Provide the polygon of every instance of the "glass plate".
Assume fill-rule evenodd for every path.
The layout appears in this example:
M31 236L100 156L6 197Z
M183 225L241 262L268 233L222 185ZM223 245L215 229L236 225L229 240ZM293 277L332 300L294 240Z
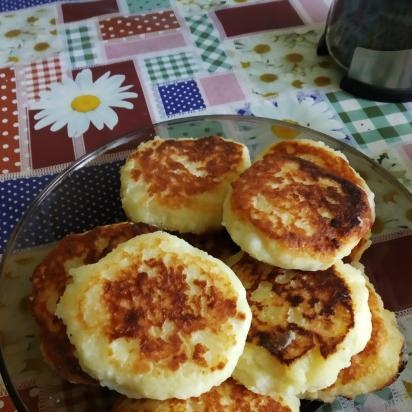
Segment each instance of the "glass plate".
M84 386L65 383L44 363L39 349L36 326L31 316L28 303L31 287L29 278L33 270L55 242L69 233L85 231L96 226L118 222L126 219L119 200L119 169L125 158L138 143L157 135L164 137L199 137L217 134L243 142L248 146L252 157L267 145L280 139L291 138L305 138L322 141L332 147L345 153L351 164L367 181L376 196L377 217L373 232L374 243L407 235L411 232L412 195L387 172L354 149L332 138L305 128L274 120L244 116L204 116L169 121L136 131L115 141L109 143L82 158L53 180L35 200L15 229L6 247L1 268L0 295L1 348L2 352L1 371L7 388L19 411L51 410L62 411L109 411L112 396L110 392L101 388L93 389ZM393 273L391 280L391 293L389 297L378 288L386 303L396 310L412 307L412 297L402 295L401 273ZM302 403L301 410L309 411L318 408L319 403Z

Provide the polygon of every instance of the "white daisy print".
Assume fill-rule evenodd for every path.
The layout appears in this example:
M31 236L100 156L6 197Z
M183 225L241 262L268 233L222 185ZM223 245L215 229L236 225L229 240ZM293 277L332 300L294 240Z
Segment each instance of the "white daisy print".
M316 47L322 32L318 29L297 33L276 33L272 32L248 36L239 40L234 40L229 54L235 60L242 71L249 75L248 79L252 85L253 92L264 97L272 97L286 89L300 89L304 87L320 87L330 89L336 89L343 74L340 68L336 66L329 57L321 57L316 54Z
M36 130L49 126L51 131L58 131L67 125L68 136L74 138L80 136L87 131L92 123L100 131L105 125L112 130L118 122L118 117L114 108L132 109L134 105L125 99L137 98L137 94L128 90L134 86L130 85L121 86L125 79L125 75L115 75L111 76L109 71L93 82L91 69L83 69L74 80L67 78L60 83L53 83L48 90L40 93L40 100L33 103L32 108L40 110L34 117L37 122L34 126Z
M58 38L56 28L56 12L54 7L42 8L22 10L17 13L12 13L0 14L0 66L7 66L19 63L30 62L37 59L41 59L61 51L62 47L60 40Z
M250 108L251 113L256 116L281 120L313 129L339 139L345 138L345 134L342 132L343 124L334 118L334 115L329 106L326 102L320 102L316 103L311 97L307 97L299 101L295 93L282 93L274 101L261 101L251 103ZM292 138L296 136L288 135L282 136L281 130L273 130L279 137Z
M9 15L0 16L0 33L1 49L21 47L25 40L29 39L34 33L32 32L30 27L22 27L22 22L15 18L13 13Z
M302 82L297 81L292 74L280 74L271 66L256 62L253 62L247 70L248 81L249 80L252 93L257 95L264 99L268 99L273 98L283 92L292 88L300 89L302 86Z

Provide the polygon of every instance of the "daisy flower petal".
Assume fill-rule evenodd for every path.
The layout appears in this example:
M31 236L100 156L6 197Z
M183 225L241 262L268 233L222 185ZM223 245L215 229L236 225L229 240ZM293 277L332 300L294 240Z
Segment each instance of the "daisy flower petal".
M47 116L45 116L35 124L34 128L36 129L34 130L38 130L44 127L46 127L52 124L58 120L59 118L56 114L52 113L54 114L50 114Z
M91 111L89 117L90 121L98 130L102 130L105 125L105 110L96 110L92 112Z
M75 82L81 90L87 89L92 83L92 74L90 69L84 69L78 73L76 77Z
M118 91L121 92L131 89L134 86L132 85L127 85L125 86L119 87Z
M59 119L51 126L50 130L54 132L55 131L57 131L63 128L67 124L67 120L63 119Z
M118 116L114 110L109 107L108 106L105 110L105 124L112 130L114 127L118 122Z
M104 84L105 84L107 80L110 76L111 71L107 71L94 82L94 84L96 87L103 83Z
M133 103L131 103L127 101L115 101L117 102L112 102L110 105L110 107L121 108L129 109L133 109L134 106Z
M115 75L110 78L110 84L112 87L119 88L125 79L125 75Z
M119 93L118 97L117 95L116 97L123 100L125 99L136 98L138 97L138 94L134 92L121 92L123 93Z
M76 114L78 115L75 115L69 120L68 125L68 134L69 138L78 137L87 131L90 125L90 121L89 120L85 115L81 114Z

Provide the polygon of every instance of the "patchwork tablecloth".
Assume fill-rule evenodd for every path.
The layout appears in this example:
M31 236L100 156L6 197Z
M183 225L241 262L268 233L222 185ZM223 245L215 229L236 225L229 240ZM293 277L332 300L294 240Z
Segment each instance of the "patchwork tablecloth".
M379 103L354 97L338 88L342 72L329 58L316 56L316 46L323 31L330 0L107 0L54 2L50 0L1 0L0 5L0 254L16 223L32 200L51 179L75 160L105 143L137 128L172 118L209 114L232 114L261 116L290 121L321 131L353 146L391 172L404 185L412 191L412 104ZM324 411L374 410L412 411L412 370L408 367L396 384L377 393L351 401L340 400L329 406L321 406ZM26 381L21 385L34 409L45 410L45 404L35 382ZM411 352L412 314L410 308L399 308L398 318L406 333ZM15 410L4 389L0 398L0 410ZM378 216L374 231L378 234L392 218ZM67 397L80 398L82 389L69 387ZM404 217L406 229L412 227L412 205ZM412 237L402 234L402 247L411 249ZM395 201L389 196L385 201Z

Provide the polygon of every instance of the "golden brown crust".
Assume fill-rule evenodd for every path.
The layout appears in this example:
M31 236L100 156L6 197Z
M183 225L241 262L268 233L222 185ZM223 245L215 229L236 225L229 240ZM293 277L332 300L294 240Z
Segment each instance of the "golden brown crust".
M180 207L188 202L191 196L204 193L212 190L219 185L222 176L231 172L235 172L241 162L244 155L242 144L226 140L218 136L211 136L197 139L180 139L176 140L170 139L162 141L157 145L139 147L130 159L137 161L139 168L132 171L132 175L135 180L143 179L148 186L149 195L156 195L159 201L170 207ZM198 165L196 175L190 172L181 161L182 160Z
M106 280L103 286L103 301L110 316L110 320L106 328L106 334L111 341L125 337L140 341L139 372L146 363L148 368L151 362L156 362L164 367L174 371L188 360L187 348L180 335L189 335L202 330L210 330L217 335L228 319L237 316L237 305L236 298L224 296L223 292L204 280L195 279L193 283L199 291L195 294L191 291L185 275L185 267L178 264L169 267L161 260L152 258L143 262L157 276L151 276L147 273L139 270L141 262L137 261L118 274L115 280ZM192 354L192 360L199 365L209 367L203 356L209 349L202 346L196 346ZM150 331L162 328L165 323L172 326L166 338L162 336L156 337ZM203 308L207 308L205 317Z
M332 149L325 147L319 146L314 142L307 142L300 140L290 140L288 141L282 141L272 146L268 152L273 155L298 157L309 161L357 185L361 187L364 183L363 180L350 166L346 160L337 154L331 153Z
M369 295L368 302L372 315L372 332L371 337L363 351L351 358L351 365L347 368L343 369L338 376L338 379L341 380L342 384L346 384L350 381L355 381L359 378L363 377L367 371L370 364L368 362L364 362L365 358L376 357L379 352L379 343L385 341L387 338L388 332L385 327L383 319L378 315L380 311L378 298L369 286Z
M225 382L209 391L198 397L193 397L186 400L170 399L163 401L124 399L115 404L111 412L153 412L157 411L164 412L186 412L190 411L209 412L291 412L291 408L268 396L260 395L248 390L231 378L225 381Z
M68 268L97 262L119 244L139 234L151 232L154 228L144 224L123 223L94 228L84 234L71 234L62 239L35 270L31 278L32 285L31 308L39 328L42 351L47 362L58 371L61 376L72 383L97 384L89 375L82 371L74 354L74 347L69 341L66 334L66 328L62 321L54 315L54 310L58 301L64 292L69 279Z
M314 347L318 346L323 357L326 358L337 351L337 347L354 325L354 316L350 293L346 284L335 272L334 266L324 271L307 272L286 270L265 264L257 261L245 254L232 268L241 280L247 291L247 298L253 314L252 323L248 336L247 341L265 348L283 364L289 365L301 358ZM289 318L291 309L297 312L305 323L305 327L299 326ZM257 298L255 292L263 286L270 289L266 294L263 302ZM264 312L276 308L278 316L267 321Z
M148 225L125 222L120 224L98 227L82 234L71 234L62 239L32 274L32 287L31 308L39 328L42 351L47 362L64 378L72 383L95 384L98 383L82 370L74 353L74 348L67 338L66 329L62 321L54 315L53 311L59 299L63 294L69 278L67 264L75 260L73 267L97 262L119 244L139 234L146 233L156 230L156 228ZM226 258L238 250L237 246L232 242L226 231L221 231L214 233L199 235L187 234L185 238L191 244L219 258ZM201 363L201 352L199 351L195 354Z
M382 315L383 308L378 296L373 287L368 286L369 292L368 302L372 316L372 332L371 337L363 351L352 357L350 366L342 370L339 374L336 383L325 390L326 394L328 390L332 390L337 386L338 394L340 385L355 384L366 377L371 377L373 373L378 372L383 373L383 371L376 371L375 364L381 354L382 346L387 344L389 338L389 331ZM386 381L372 389L379 390L389 385L395 381L402 366L402 350L399 356L399 360L398 367L393 375L389 377Z
M254 164L239 177L232 185L231 207L241 219L245 219L268 237L281 243L285 248L300 248L317 253L334 253L348 239L363 237L369 230L371 222L371 212L365 192L349 181L334 175L310 162L297 157L268 154ZM286 223L275 213L268 213L268 209L289 215ZM256 205L261 198L267 205L265 210L260 210ZM297 225L301 221L303 226Z

